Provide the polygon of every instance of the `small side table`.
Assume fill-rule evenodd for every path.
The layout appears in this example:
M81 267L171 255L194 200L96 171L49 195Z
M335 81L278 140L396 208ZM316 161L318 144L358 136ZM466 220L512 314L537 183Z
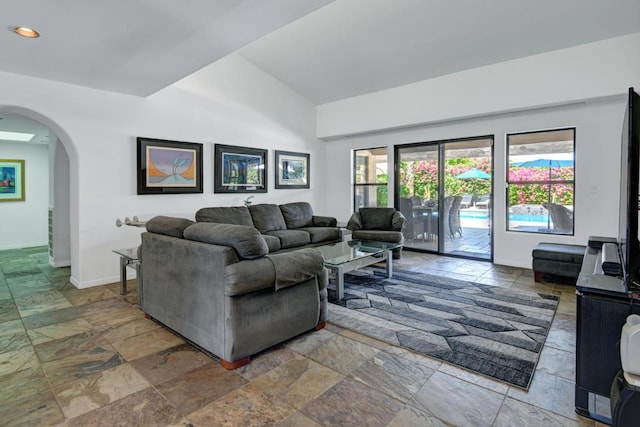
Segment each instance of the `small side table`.
M131 248L112 250L112 251L120 256L120 273L121 279L120 294L124 296L127 292L127 280L126 267L130 267L135 269L136 271L139 287L141 282L140 277L140 263L138 258L137 247ZM138 288L138 301L140 298L141 290Z
M344 221L338 221L336 226L341 230L339 230L340 234L340 240L343 241L349 240L348 238L347 240L347 235L351 234L353 232L351 230L347 229L348 222Z

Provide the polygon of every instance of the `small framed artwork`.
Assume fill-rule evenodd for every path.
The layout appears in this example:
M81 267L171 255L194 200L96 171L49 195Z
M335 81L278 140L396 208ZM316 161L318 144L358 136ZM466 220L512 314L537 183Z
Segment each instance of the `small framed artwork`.
M310 154L279 151L275 151L275 161L277 166L275 170L276 176L275 189L291 189L310 188Z
M141 195L150 194L166 194L203 193L202 176L202 144L196 143L174 141L137 137L137 194Z
M0 202L4 202L25 201L25 160L4 159L0 159Z
M226 145L219 144L215 144L214 193L264 193L268 191L267 182L267 150Z

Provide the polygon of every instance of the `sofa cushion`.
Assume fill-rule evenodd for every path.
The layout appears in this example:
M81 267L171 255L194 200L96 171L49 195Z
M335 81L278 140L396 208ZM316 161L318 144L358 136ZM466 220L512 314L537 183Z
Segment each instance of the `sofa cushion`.
M261 257L265 255L269 252L268 246L261 234L253 227L231 224L225 224L200 222L187 227L184 232L185 239L231 247L235 250L241 259L253 259Z
M269 253L272 253L278 251L282 248L280 240L278 237L265 234L261 235L267 244L269 249Z
M249 206L249 210L255 227L262 233L277 230L286 230L287 228L284 218L280 209L277 204L258 204Z
M362 228L370 230L389 230L392 226L393 215L397 211L393 208L360 208L359 210L360 216L363 226Z
M247 207L243 206L235 206L233 207L212 207L202 208L197 211L195 217L197 222L209 222L231 224L250 226L254 226L251 216Z
M184 230L195 222L185 218L181 218L165 216L157 216L146 222L146 227L147 231L179 238L184 238Z
M304 227L297 230L308 232L310 236L311 243L315 243L328 242L340 240L340 233L339 229L331 227Z
M313 225L313 212L310 204L306 202L296 202L279 205L281 211L288 229L293 229L311 226Z
M299 247L311 243L310 235L306 231L294 230L276 230L265 233L267 235L274 236L280 239L282 249L285 249Z

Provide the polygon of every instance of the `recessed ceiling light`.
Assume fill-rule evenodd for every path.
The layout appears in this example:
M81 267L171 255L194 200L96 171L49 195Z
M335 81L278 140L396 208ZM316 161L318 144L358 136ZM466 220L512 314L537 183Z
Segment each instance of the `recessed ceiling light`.
M34 136L34 134L30 133L16 132L0 131L0 140L17 141L22 141L27 142L31 140Z
M30 38L36 38L40 37L40 33L35 30L27 27L23 27L19 26L14 28L13 27L13 32L23 37Z

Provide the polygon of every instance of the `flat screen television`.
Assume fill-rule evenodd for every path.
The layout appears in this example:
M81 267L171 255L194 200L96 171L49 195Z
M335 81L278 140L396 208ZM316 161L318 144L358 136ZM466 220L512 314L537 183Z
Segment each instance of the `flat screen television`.
M625 284L628 290L640 290L640 250L639 219L640 197L640 96L630 87L628 95L628 100L622 133L621 171L619 234L619 244L621 261L623 268Z

